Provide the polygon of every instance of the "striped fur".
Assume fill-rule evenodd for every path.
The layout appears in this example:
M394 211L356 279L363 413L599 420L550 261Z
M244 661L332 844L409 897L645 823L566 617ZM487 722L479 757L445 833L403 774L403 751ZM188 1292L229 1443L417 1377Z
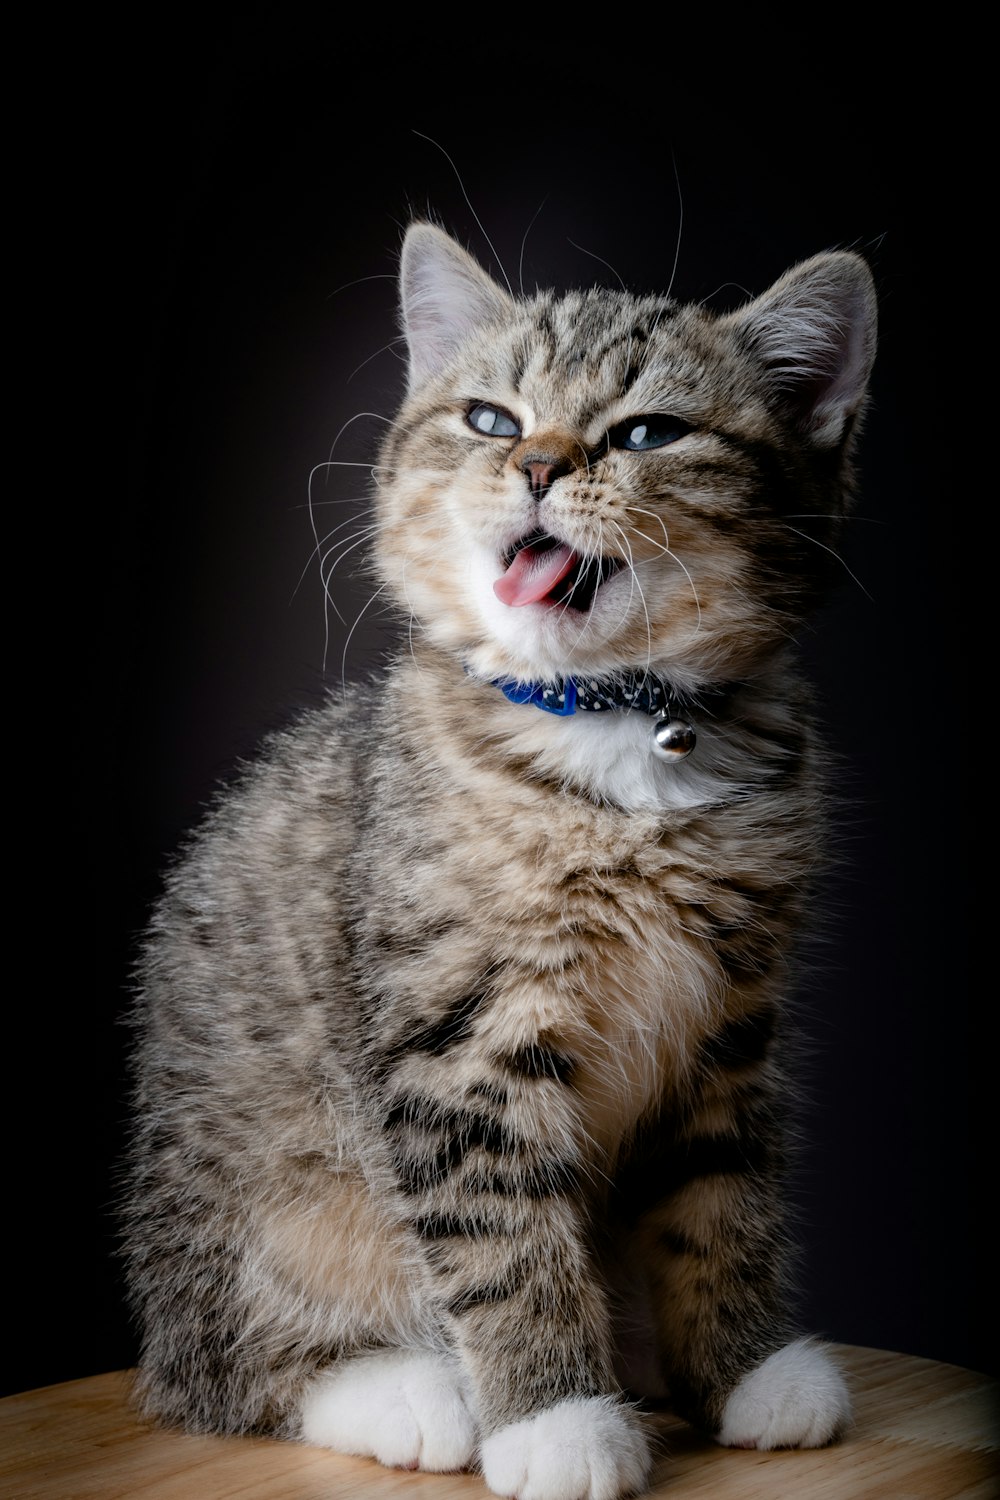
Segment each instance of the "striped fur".
M376 685L309 715L272 741L219 803L170 874L143 955L137 1026L136 1132L127 1215L130 1286L145 1341L138 1389L146 1411L197 1430L277 1432L430 1469L478 1462L496 1492L610 1499L641 1484L649 1458L640 1418L621 1394L641 1366L694 1421L740 1445L828 1441L847 1417L843 1388L820 1350L791 1341L781 1186L787 1101L782 1004L821 841L822 758L788 638L823 590L838 518L851 498L850 454L874 344L871 278L857 257L831 253L792 271L755 303L722 319L656 298L591 292L513 301L441 232L423 224L408 234L401 273L412 386L379 464L377 564L383 581L415 619L411 644ZM640 668L648 663L701 705L697 755L675 768L649 756L649 721L627 714L559 719L507 701L488 682ZM586 605L504 605L492 591L515 543L541 527L575 551L619 564ZM660 411L684 419L682 440L639 453L606 443L619 422ZM501 407L519 429L506 439L475 431L466 415L477 401ZM551 1459L567 1445L581 1456L569 1479ZM540 491L525 479L532 463L556 474Z

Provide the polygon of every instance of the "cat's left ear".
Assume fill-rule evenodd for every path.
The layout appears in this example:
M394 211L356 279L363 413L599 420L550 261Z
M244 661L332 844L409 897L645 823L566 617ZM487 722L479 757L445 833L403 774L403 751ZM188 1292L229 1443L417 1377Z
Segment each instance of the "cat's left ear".
M721 321L735 328L764 365L772 398L818 446L832 447L839 443L863 405L876 347L877 309L875 288L870 270L862 257L850 252L831 252L814 257L788 271L762 296Z
M510 298L460 245L431 223L414 223L407 232L401 256L400 289L402 319L410 353L409 388L411 393L443 368L469 336L482 327L509 319L513 304Z

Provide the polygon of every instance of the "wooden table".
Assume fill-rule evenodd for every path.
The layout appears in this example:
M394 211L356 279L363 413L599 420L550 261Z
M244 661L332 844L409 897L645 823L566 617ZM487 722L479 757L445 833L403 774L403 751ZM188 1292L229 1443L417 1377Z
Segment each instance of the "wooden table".
M0 1401L0 1497L4 1500L391 1500L487 1500L482 1480L473 1474L433 1475L383 1469L375 1463L294 1444L257 1439L196 1437L152 1428L137 1419L127 1404L128 1373L115 1372L19 1394ZM855 1399L855 1425L843 1441L825 1450L763 1453L719 1449L670 1416L661 1420L664 1444L649 1494L662 1500L752 1500L997 1500L1000 1490L996 1399L1000 1382L951 1365L873 1349L841 1346L840 1352Z

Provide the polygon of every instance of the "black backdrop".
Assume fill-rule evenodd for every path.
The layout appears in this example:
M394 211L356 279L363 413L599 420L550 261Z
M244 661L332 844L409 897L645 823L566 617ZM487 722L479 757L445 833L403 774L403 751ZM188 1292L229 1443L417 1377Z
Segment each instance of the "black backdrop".
M881 295L882 343L862 457L863 498L843 544L843 588L804 643L837 753L839 855L801 1016L808 1040L796 1181L805 1321L828 1336L986 1368L990 1362L977 1298L971 1043L975 1019L965 971L961 691L956 688L958 498L941 487L934 461L949 422L947 397L933 378L931 261L922 206L932 105L911 95L884 106L884 65L815 54L791 38L767 71L730 35L725 69L704 32L689 67L658 37L529 52L509 39L440 38L428 64L428 37L396 38L389 56L375 16L363 49L302 26L274 29L266 7L115 41L127 60L100 60L108 38L87 38L87 69L66 95L62 156L53 163L42 309L70 373L51 384L45 476L59 475L60 522L43 521L24 573L52 573L60 667L42 649L37 759L44 834L32 816L33 875L24 881L35 923L14 935L37 975L20 998L24 1043L11 1051L11 1160L26 1171L10 1243L27 1325L8 1340L8 1390L85 1375L135 1358L113 1254L113 1170L127 1129L121 1020L132 948L166 856L236 759L299 706L376 663L394 636L376 601L344 643L371 590L352 551L333 576L337 613L324 607L306 504L311 469L331 456L357 466L317 472L312 491L330 528L359 510L376 444L401 390L392 278L402 227L412 214L433 214L490 265L531 286L599 282L662 290L676 268L675 295L723 308L765 288L788 264L829 246L857 246L871 261Z

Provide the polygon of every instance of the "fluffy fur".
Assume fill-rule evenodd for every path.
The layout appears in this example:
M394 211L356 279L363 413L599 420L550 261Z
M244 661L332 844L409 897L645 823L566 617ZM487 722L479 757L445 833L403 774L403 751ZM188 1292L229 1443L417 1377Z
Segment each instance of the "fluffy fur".
M479 1467L494 1493L538 1500L609 1500L643 1485L650 1452L633 1396L644 1378L725 1444L767 1447L828 1442L848 1419L844 1385L827 1355L789 1325L782 1181L786 1103L781 1002L821 840L821 757L790 640L823 589L838 522L851 497L850 455L874 347L874 288L859 257L831 252L793 269L758 300L723 318L661 298L595 291L512 299L439 229L417 224L407 235L400 274L411 386L377 467L377 564L382 582L411 618L410 642L377 685L356 689L281 733L221 799L170 874L144 950L136 1025L136 1132L127 1215L130 1285L144 1340L138 1393L146 1411L196 1430L279 1433L413 1468ZM506 700L491 681L604 677L647 668L669 683L698 727L695 755L673 766L651 756L648 717L623 711L558 718ZM509 605L493 589L525 548L542 569L561 546L571 571L545 598Z

